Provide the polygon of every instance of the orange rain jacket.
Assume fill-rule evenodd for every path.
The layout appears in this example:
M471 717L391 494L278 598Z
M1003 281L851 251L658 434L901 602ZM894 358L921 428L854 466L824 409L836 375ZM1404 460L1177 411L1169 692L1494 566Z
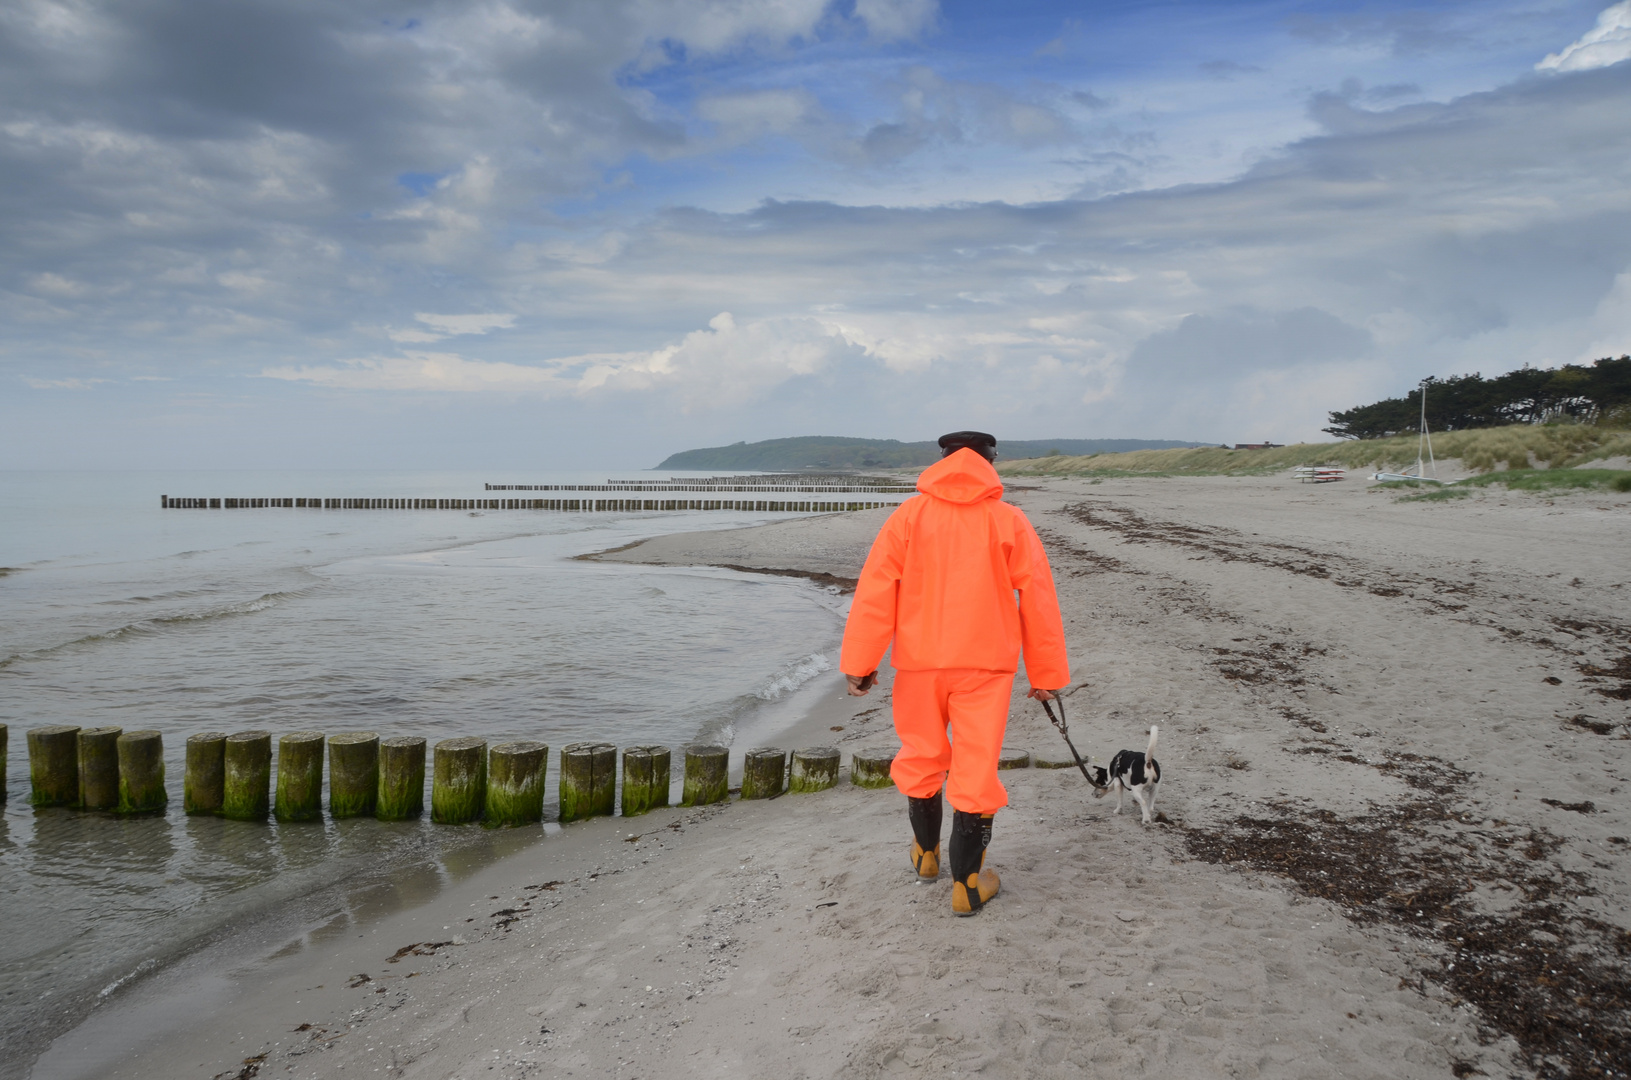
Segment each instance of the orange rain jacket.
M843 638L840 668L859 677L874 672L893 639L892 664L898 671L963 668L1015 673L1022 647L1030 685L1051 690L1067 686L1069 674L1062 620L1048 561L1037 534L1021 510L1001 501L1003 486L993 467L977 452L963 448L923 471L916 485L921 494L905 501L888 519L871 548L859 580Z

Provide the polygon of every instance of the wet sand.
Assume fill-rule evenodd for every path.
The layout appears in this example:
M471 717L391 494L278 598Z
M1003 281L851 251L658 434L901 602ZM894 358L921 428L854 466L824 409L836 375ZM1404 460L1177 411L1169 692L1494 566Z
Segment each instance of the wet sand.
M1069 701L1072 732L1083 752L1104 759L1161 724L1159 822L1146 828L1067 770L1006 771L1012 806L998 817L988 861L1003 877L1003 894L973 920L952 917L947 880L918 884L907 864L904 801L894 790L831 792L593 822L518 837L509 856L391 904L354 904L327 923L200 965L192 983L134 984L43 1060L39 1076L177 1077L374 1075L411 1077L710 1076L757 1070L793 1077L886 1075L1400 1077L1579 1075L1628 1068L1627 756L1631 748L1630 497L1589 492L1550 497L1486 490L1458 502L1402 502L1357 480L1307 487L1280 477L1031 482L1011 494L1043 532L1059 583L1076 680ZM656 540L607 557L855 575L882 513L874 512ZM786 746L890 747L886 686L860 702L840 696L836 676ZM1008 745L1056 754L1062 744L1017 682ZM195 1003L190 1023L166 1012L163 1037L140 1047L139 1003ZM74 1066L73 1047L97 1044L95 1024L133 1047L118 1060Z

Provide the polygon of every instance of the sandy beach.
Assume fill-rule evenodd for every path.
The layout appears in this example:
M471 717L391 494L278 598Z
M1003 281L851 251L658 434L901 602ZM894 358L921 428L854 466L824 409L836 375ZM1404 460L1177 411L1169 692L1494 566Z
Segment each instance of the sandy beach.
M1283 476L1021 481L1009 489L1046 539L1064 609L1074 675L1067 708L1076 745L1101 761L1161 726L1159 821L1143 827L1132 799L1119 816L1071 769L1005 771L1011 806L998 817L988 862L1002 875L1002 895L975 919L952 917L947 880L918 884L908 864L904 798L842 783L829 792L504 833L492 857L434 880L407 870L393 889L346 897L304 925L225 946L119 992L39 1060L34 1077L337 1077L791 1076L1586 1077L1631 1071L1628 756L1631 746L1631 496L1589 492L1552 496L1487 489L1455 502L1408 501L1359 480L1302 486ZM655 539L600 558L809 575L831 588L853 579L886 510ZM831 672L819 704L781 744L889 748L888 681L868 699L847 699ZM1017 680L1007 745L1057 761L1064 746Z

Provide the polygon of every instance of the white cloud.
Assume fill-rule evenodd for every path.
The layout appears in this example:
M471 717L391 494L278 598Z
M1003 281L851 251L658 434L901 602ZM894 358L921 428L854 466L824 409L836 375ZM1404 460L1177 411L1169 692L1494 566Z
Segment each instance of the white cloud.
M62 298L78 297L86 291L83 285L62 275L51 272L36 274L29 282L31 290L40 294Z
M53 380L40 379L23 375L22 381L33 389L44 390L52 389L73 390L91 390L95 385L107 382L109 380L97 378L79 378L75 377Z
M633 6L641 25L652 37L683 42L688 49L701 54L718 54L741 46L744 42L760 39L779 43L812 35L826 12L828 0L642 0Z
M1631 0L1622 0L1601 12L1594 28L1558 53L1548 55L1535 66L1537 70L1562 72L1587 70L1607 66L1631 59Z
M857 18L865 22L872 36L882 40L912 39L934 26L938 12L938 0L856 0L854 11Z
M407 328L409 329L388 330L387 335L391 340L400 344L424 344L433 343L444 339L446 335L416 328Z
M794 131L818 119L821 111L813 95L801 89L773 89L720 95L702 99L697 106L698 115L718 128L724 141L731 142L745 141L767 134L779 134Z
M845 357L861 357L868 351L836 325L812 318L775 318L739 325L730 312L720 312L707 326L659 349L638 352L580 354L531 365L470 359L457 354L408 351L401 356L352 359L326 365L268 367L259 376L337 389L469 392L521 392L557 396L569 394L628 393L657 389L676 395L688 408L718 408L739 405L796 378L818 374Z
M407 352L404 356L345 360L329 366L275 367L262 370L261 377L303 383L334 389L440 391L464 392L529 390L560 391L570 387L555 370L508 363L471 360L452 353Z
M491 330L513 328L516 318L515 314L477 314L449 315L426 313L415 313L415 319L446 335L482 335ZM396 340L411 340L403 337Z
M636 359L591 365L582 376L583 389L640 390L662 387L675 394L690 408L719 408L741 405L792 379L819 374L846 356L859 356L863 352L836 327L814 318L773 318L740 325L728 311L711 318L707 329L690 332L681 341Z
M1587 362L1606 356L1618 356L1631 354L1631 268L1617 276L1612 287L1599 303L1586 331L1589 336L1587 342L1574 357L1564 356L1560 359Z
M240 271L229 271L217 275L217 281L225 287L239 292L253 293L261 291L269 284L266 278Z

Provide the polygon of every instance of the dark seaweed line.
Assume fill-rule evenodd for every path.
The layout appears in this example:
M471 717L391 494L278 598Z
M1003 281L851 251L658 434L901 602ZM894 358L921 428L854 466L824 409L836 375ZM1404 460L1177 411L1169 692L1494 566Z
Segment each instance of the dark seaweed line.
M1082 503L1064 508L1064 512L1087 526L1114 532L1130 543L1163 543L1198 551L1228 562L1245 562L1326 580L1344 588L1364 588L1374 596L1422 601L1438 612L1457 616L1462 623L1494 630L1511 639L1555 651L1571 651L1549 637L1510 628L1493 614L1468 612L1469 604L1441 600L1440 594L1468 597L1478 595L1475 586L1428 576L1391 572L1385 585L1367 580L1344 557L1284 543L1264 542L1259 546L1297 552L1315 561L1308 564L1265 558L1248 549L1248 540L1205 542L1195 537L1214 535L1222 531L1166 522L1153 524L1128 508ZM1603 648L1622 648L1631 641L1631 627L1609 619L1586 621L1552 615L1543 617L1554 626L1580 638L1595 634ZM1596 693L1612 700L1631 701L1631 652L1627 652L1606 666L1579 662L1575 666L1587 680L1614 680L1618 685L1594 688ZM1340 576L1333 576L1331 566L1347 566ZM1111 556L1090 555L1093 559L1116 563ZM1422 596L1410 589L1427 589L1436 595ZM1544 603L1527 598L1521 598L1532 608ZM1123 520L1112 520L1103 511L1118 513ZM1542 622L1543 616L1533 613L1534 622Z

